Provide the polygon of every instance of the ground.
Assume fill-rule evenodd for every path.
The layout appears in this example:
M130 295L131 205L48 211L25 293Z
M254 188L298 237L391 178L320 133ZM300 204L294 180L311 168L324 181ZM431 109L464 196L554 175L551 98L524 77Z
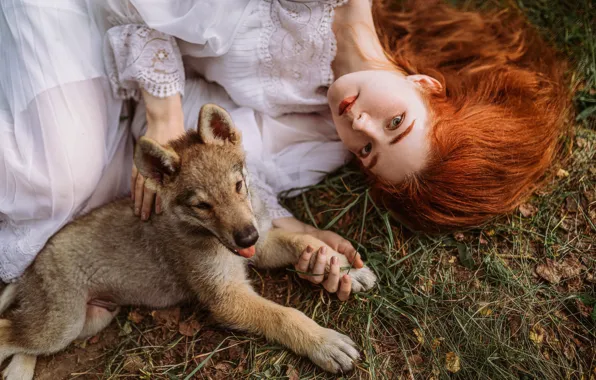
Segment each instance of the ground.
M596 85L596 5L588 1L511 0L506 2L489 2L482 6L500 6L522 11L572 60L577 116L574 122L575 135L568 140L572 158L556 166L551 180L514 214L505 216L480 229L439 236L411 235L376 207L368 193L366 183L355 168L348 167L328 177L325 182L285 204L302 219L341 233L353 242L379 277L379 287L366 294L357 294L346 304L301 280L290 270L251 273L257 290L274 301L300 309L320 323L350 335L362 350L363 359L346 378L425 379L453 378L530 379L596 379ZM53 357L40 359L36 379L97 378L185 379L196 378L264 378L315 379L334 378L277 345L241 333L220 329L201 311L187 304L180 309L161 311L126 309L106 331ZM458 1L459 6L470 6L469 2Z

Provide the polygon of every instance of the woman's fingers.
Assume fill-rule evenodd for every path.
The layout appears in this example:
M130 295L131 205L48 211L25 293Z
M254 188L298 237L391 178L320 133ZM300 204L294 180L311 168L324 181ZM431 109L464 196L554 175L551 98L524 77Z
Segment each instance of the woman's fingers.
M351 292L351 285L352 281L350 275L346 274L341 277L338 293L337 291L337 296L339 300L344 301L348 300Z
M310 260L314 251L312 247L308 246L306 248L300 257L298 262L295 266L295 268L298 272L299 277L305 279L309 279L309 278L308 274L306 274L309 270L309 266Z
M143 199L141 209L141 219L145 221L148 220L149 216L150 216L152 207L153 207L155 196L155 191L145 186L143 191L143 195L142 197Z
M135 164L133 163L132 169L131 180L131 187L130 185L131 191L131 199L134 203L135 197L135 190L138 172L138 171Z
M322 246L318 251L317 257L312 270L311 281L316 284L320 284L324 280L325 268L327 263L326 246Z
M139 174L138 173L134 189L135 194L134 199L134 211L135 215L139 216L141 212L141 210L143 199L144 186L145 180L143 176Z
M340 270L339 263L337 257L333 256L330 261L330 267L329 274L327 278L323 283L323 287L330 293L334 293L338 290L340 278Z

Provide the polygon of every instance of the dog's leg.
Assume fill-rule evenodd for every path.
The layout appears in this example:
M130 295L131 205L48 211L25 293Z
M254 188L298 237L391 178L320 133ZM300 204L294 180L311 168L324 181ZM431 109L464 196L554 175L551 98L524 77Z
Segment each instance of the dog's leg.
M119 307L112 311L99 306L89 305L87 307L85 323L82 330L77 339L84 339L91 336L95 335L108 326L117 314L119 313L120 309Z
M336 256L343 273L349 273L352 279L352 291L357 292L369 290L375 285L377 279L375 275L369 268L365 267L359 269L351 268L351 264L346 256L335 251L325 243L311 235L288 232L280 229L272 229L268 233L264 240L257 247L257 254L251 259L257 267L264 268L277 268L297 263L300 256L307 246L317 249L323 246L327 247L327 257L328 259L326 271L328 271L329 265L329 261L332 256ZM316 254L311 255L311 267L317 259Z
M337 373L341 371L350 371L353 367L353 361L360 357L353 341L348 337L333 330L322 327L298 310L282 306L261 297L247 284L228 284L225 289L217 294L217 302L211 302L209 306L214 316L218 321L234 328L245 330L264 335L267 339L278 342L288 347L298 354L308 356L313 362L329 372Z
M3 376L4 380L32 380L34 376L34 372L36 363L36 356L29 355L23 354L15 354L12 359L10 363L7 367L3 372Z

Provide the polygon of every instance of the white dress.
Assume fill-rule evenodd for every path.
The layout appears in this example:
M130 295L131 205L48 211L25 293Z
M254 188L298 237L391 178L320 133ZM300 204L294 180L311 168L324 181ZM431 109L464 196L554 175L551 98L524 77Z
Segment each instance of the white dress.
M120 118L124 98L139 98L139 86L160 97L182 92L186 128L195 128L201 104L212 102L225 106L242 132L252 179L269 205L273 219L291 215L276 202L279 192L316 184L324 175L347 162L349 153L338 138L326 103L326 88L334 81L330 66L335 54L335 39L331 30L334 8L345 1L225 0L131 0L0 0L0 278L7 282L19 276L32 261L50 236L75 217L130 191L129 179L132 160L133 139L142 134L145 125L143 103L139 106L131 122Z

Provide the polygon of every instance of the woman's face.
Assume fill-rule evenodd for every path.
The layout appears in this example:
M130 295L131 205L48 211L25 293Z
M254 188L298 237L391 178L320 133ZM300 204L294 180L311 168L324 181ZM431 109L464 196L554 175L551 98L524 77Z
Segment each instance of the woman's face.
M429 152L428 132L429 126L429 112L422 98L423 91L435 91L441 88L440 83L433 78L423 75L415 75L405 76L398 72L383 70L371 70L351 73L342 76L332 84L328 92L328 100L339 136L350 151L355 154L372 173L391 182L400 182L407 176L422 169L427 161Z

